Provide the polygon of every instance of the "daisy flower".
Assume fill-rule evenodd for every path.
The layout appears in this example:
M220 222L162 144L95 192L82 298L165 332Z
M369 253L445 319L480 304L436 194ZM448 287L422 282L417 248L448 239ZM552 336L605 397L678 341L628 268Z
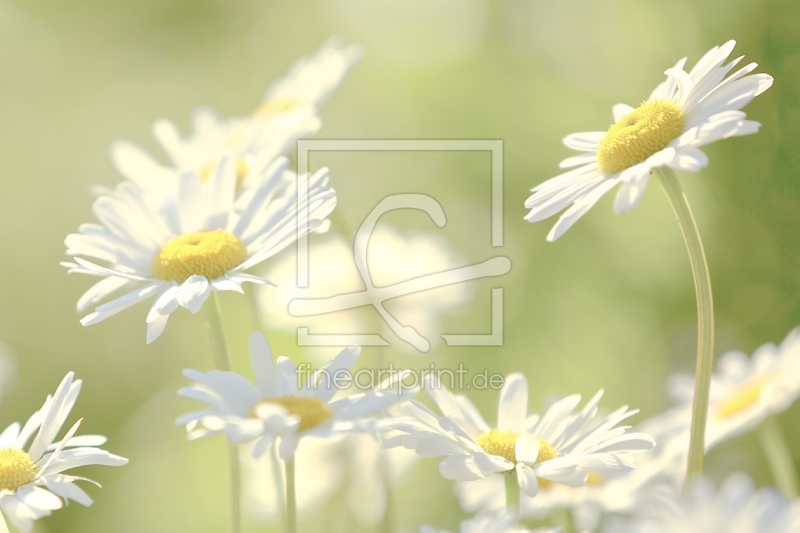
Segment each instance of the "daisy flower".
M800 531L800 505L797 501L791 502L776 490L769 488L756 489L750 477L743 473L734 473L722 482L718 488L706 477L699 478L690 485L688 495L682 498L679 490L655 493L650 506L642 508L640 516L629 522L612 522L604 531L619 533L683 533L689 531L699 531L711 533L764 533L788 533Z
M760 124L746 119L741 109L754 98L772 86L773 78L765 73L751 74L758 64L751 63L727 76L743 56L725 64L735 45L735 41L730 41L719 47L713 47L688 73L684 69L686 58L681 59L674 67L665 71L667 77L637 109L618 103L613 109L614 124L606 132L590 132L571 134L564 139L565 146L583 153L563 160L560 168L576 168L546 181L532 189L533 194L524 203L530 211L525 218L531 222L543 220L567 208L547 236L548 242L558 239L608 191L620 183L614 205L616 214L632 210L640 201L652 171L660 166L682 171L696 172L708 164L708 159L700 147L724 138L757 133Z
M417 454L402 448L384 450L374 436L367 433L349 433L336 437L321 439L300 439L295 455L297 484L304 488L297 493L297 507L301 514L321 509L327 502L344 500L346 511L361 525L375 525L383 521L387 508L387 493L407 474L418 458ZM255 459L246 456L241 458L245 487L243 491L250 514L264 521L275 521L283 510L277 503L283 495L283 485L275 483L275 479L282 480L283 469L262 457ZM383 470L386 475L376 475Z
M544 519L560 509L568 510L578 531L596 531L604 516L611 514L631 516L641 507L643 496L654 490L677 487L682 483L687 452L689 416L687 412L680 423L662 415L651 418L637 425L637 431L651 435L657 443L656 447L636 455L636 469L603 473L591 472L585 485L573 486L553 483L545 487L534 498L521 496L519 516L528 519ZM462 509L468 512L496 512L505 508L504 484L498 475L478 480L456 483L456 492Z
M111 152L112 162L120 173L143 189L156 191L176 185L176 170L195 170L202 176L207 175L224 153L231 154L235 161L238 181L243 190L249 188L260 175L259 170L280 156L288 154L295 146L297 140L314 134L322 127L318 116L321 106L338 86L361 55L360 49L354 45L346 45L332 38L312 55L298 60L284 77L270 86L256 112L248 117L221 118L211 108L199 108L192 115L192 133L183 138L177 125L166 119L159 119L153 126L153 134L168 157L169 164L163 165L134 143L125 140L114 143Z
M712 374L706 435L706 448L710 447L753 429L771 415L786 411L800 396L800 328L794 328L778 346L772 343L763 344L749 357L738 350L723 354L715 366L716 371ZM669 377L668 386L670 394L677 403L676 412L687 411L691 405L694 383L694 377L680 374Z
M376 427L367 419L406 399L417 391L409 389L392 390L393 379L383 383L375 389L333 400L339 388L352 383L351 370L359 357L360 347L347 347L325 367L314 372L303 382L303 377L309 370L303 366L298 368L290 358L281 355L274 364L271 350L267 341L261 333L253 332L250 336L250 352L256 383L235 372L214 370L207 373L189 369L184 371L184 376L196 382L179 391L179 395L206 403L208 408L181 416L176 423L186 426L190 439L223 432L232 443L255 442L253 457L260 457L276 443L280 459L285 461L292 460L299 441L305 437L331 437L351 431L373 431Z
M299 59L284 77L269 87L265 93L261 105L255 115L260 116L278 114L294 109L308 107L317 110L341 83L352 67L360 58L362 54L360 47L353 45L346 45L336 38L332 38L323 44L313 55Z
M76 401L82 381L73 379L75 375L71 371L63 378L54 395L48 395L41 409L34 413L22 427L19 423L13 423L0 434L0 511L5 520L0 522L7 532L9 523L25 533L31 530L33 521L49 515L70 500L89 507L93 502L91 498L73 482L80 480L100 485L86 478L65 474L67 470L81 466L95 465L116 466L127 464L128 460L98 448L107 440L99 435L74 436L81 422L77 421L66 433L61 440L55 440Z
M511 513L509 513L504 510L493 512L483 513L469 520L462 521L459 526L459 533L558 533L562 530L560 527L531 530L517 524L517 518ZM446 530L440 530L423 524L419 529L419 533L450 533Z
M439 464L440 473L447 479L461 481L477 480L498 474L515 475L522 493L532 497L553 482L577 487L586 483L590 472L602 473L634 469L631 453L652 448L655 443L650 436L639 433L626 433L627 426L615 427L618 423L639 412L623 407L601 419L596 417L602 392L598 392L580 412L574 412L581 398L579 394L568 396L550 406L542 416L527 414L528 386L522 374L512 374L507 377L500 394L496 428L489 426L466 396L452 394L430 375L426 376L425 389L444 414L440 417L414 400L403 406L411 421L397 420L386 425L403 433L383 441L386 447L403 446L427 457L447 456Z
M164 190L158 201L131 183L122 182L112 195L98 197L92 207L100 224L85 224L66 238L67 254L74 258L74 262L64 262L70 273L80 273L102 278L79 299L77 307L80 313L122 290L124 294L98 306L80 321L84 326L93 325L149 297L154 299L146 318L148 344L163 332L170 314L180 306L196 314L213 290L243 292L242 285L246 282L265 284L270 282L245 272L282 250L321 224L336 205L335 191L328 185L328 171L324 168L308 178L308 204L300 214L296 176L287 181L285 177L287 161L282 159L273 163L255 188L246 207L240 211L235 209L236 174L230 158L223 158L205 182L195 171L181 172L176 190Z
M357 293L364 290L364 282L354 260L353 245L340 236L330 235L318 241L310 248L309 263L311 287L297 288L297 259L290 253L284 254L266 267L264 275L279 286L278 290L259 298L259 308L263 322L271 327L294 331L302 326L315 334L356 334L375 327L375 310L369 306L318 315L298 316L285 312L294 300L321 300L339 294ZM384 287L435 272L453 270L464 263L447 241L432 233L406 233L382 224L371 233L366 259L370 277L375 287ZM402 296L392 300L391 312L400 324L412 325L424 339L432 344L440 338L443 316L458 312L472 299L473 293L468 283L457 283ZM413 353L421 353L412 343L405 341L393 343L393 347Z

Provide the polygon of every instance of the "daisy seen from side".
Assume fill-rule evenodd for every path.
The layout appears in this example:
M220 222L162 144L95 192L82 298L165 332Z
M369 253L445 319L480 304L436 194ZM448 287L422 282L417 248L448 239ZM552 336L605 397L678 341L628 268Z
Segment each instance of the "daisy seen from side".
M345 78L349 71L361 56L361 48L332 39L321 46L314 54L301 58L292 66L287 74L268 88L258 109L249 116L221 118L216 111L207 107L197 108L192 115L192 130L184 137L175 123L166 119L157 119L152 128L154 137L167 156L168 163L164 165L134 143L124 140L112 144L111 158L114 165L123 176L145 190L158 192L163 188L176 186L177 173L184 170L194 170L202 176L208 175L223 154L230 154L234 161L240 190L245 191L257 183L261 170L275 159L294 150L297 140L314 135L321 127L319 116L322 105Z
M706 445L707 449L755 428L770 416L786 411L800 396L800 327L792 330L780 344L767 343L757 348L750 357L739 351L731 351L720 356L711 379L708 422L706 432ZM695 379L691 375L676 374L670 377L667 384L670 395L677 404L674 409L676 413L689 411Z
M547 241L557 240L608 191L620 184L614 203L615 213L631 211L642 198L649 178L654 169L665 167L681 171L696 172L708 165L708 158L700 147L725 138L757 133L760 123L748 120L741 109L755 97L772 86L773 78L765 73L752 74L758 64L750 63L728 76L743 56L725 64L735 45L732 40L707 52L690 71L685 71L686 58L681 59L674 67L665 71L667 77L637 109L620 103L613 107L614 124L607 131L570 134L564 140L565 146L583 153L563 160L560 168L576 168L537 185L524 205L531 211L524 218L530 222L540 221L564 211L548 235Z

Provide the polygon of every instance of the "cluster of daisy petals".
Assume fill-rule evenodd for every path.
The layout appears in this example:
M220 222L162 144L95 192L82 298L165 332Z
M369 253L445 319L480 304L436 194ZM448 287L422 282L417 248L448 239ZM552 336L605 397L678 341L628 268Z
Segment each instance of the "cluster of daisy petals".
M756 491L745 474L731 476L717 492L709 480L701 479L691 486L689 499L679 497L681 463L685 461L691 382L679 375L669 382L676 406L634 430L624 422L639 412L624 406L608 413L601 409L602 390L581 405L580 394L554 399L539 413L529 411L528 379L516 372L505 377L493 425L466 396L452 393L437 376L426 375L421 382L435 409L411 399L420 387L403 385L410 372L401 372L363 392L341 395L339 377L353 372L361 349L347 347L326 365L307 376L290 357L274 357L265 336L255 331L249 338L253 380L231 370L184 371L191 383L178 393L204 406L177 419L193 439L221 433L234 445L251 444L254 459L275 450L280 461L290 462L305 438L329 439L353 433L367 434L385 448L406 448L421 456L440 458L439 473L455 483L461 505L476 516L461 523L461 532L521 532L520 518L545 518L553 509L568 508L580 530L672 532L694 530L791 532L800 530L799 507L771 490ZM171 313L180 307L196 314L214 291L244 292L246 284L271 284L252 270L312 231L325 231L337 200L326 168L309 175L296 175L285 156L297 140L320 129L319 109L361 54L357 48L330 41L313 55L299 61L284 78L272 86L250 116L222 120L208 108L195 113L192 134L183 139L173 122L156 121L152 132L166 154L166 162L157 160L130 142L117 142L111 151L114 164L126 180L113 187L95 187L93 211L98 222L85 224L66 238L69 272L94 276L98 281L77 301L83 325L94 325L144 300L152 300L145 319L147 343L160 337ZM566 209L547 239L557 239L607 191L620 184L615 211L631 210L641 198L651 171L660 167L697 171L709 162L699 147L726 137L755 133L759 124L745 119L741 108L773 83L767 74L753 74L754 62L730 74L740 58L726 64L733 41L709 51L689 72L683 59L666 72L667 77L640 107L614 106L615 123L605 132L575 134L564 139L567 146L585 153L565 160L561 167L579 167L537 186L527 202L529 221L541 220ZM0 434L0 510L6 521L23 531L70 500L86 505L93 502L65 471L83 465L120 466L128 461L99 448L106 440L99 436L75 436L80 420L58 439L82 384L70 373L24 425L13 424ZM780 346L764 345L751 358L739 353L725 354L713 379L708 448L748 430L791 405L800 393L800 333L793 331ZM319 476L298 483L325 483Z

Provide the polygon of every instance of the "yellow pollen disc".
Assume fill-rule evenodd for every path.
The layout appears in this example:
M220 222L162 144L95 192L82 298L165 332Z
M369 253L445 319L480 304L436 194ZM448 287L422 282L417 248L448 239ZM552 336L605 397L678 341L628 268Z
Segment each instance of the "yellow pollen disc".
M515 464L517 463L515 449L516 443L519 433L507 431L501 431L497 429L493 429L488 432L482 434L477 437L476 442L486 453L502 457ZM539 463L556 458L558 455L556 451L546 440L539 438L540 449L535 462Z
M152 268L154 277L164 280L173 280L181 283L193 275L201 275L210 280L218 278L242 263L247 257L247 250L245 246L236 236L222 229L213 230L181 235L174 237L165 244L154 259Z
M717 415L723 418L727 418L733 416L751 406L758 400L765 385L770 376L765 376L758 379L750 380L744 383L730 396L719 404L715 410Z
M260 117L277 114L288 111L297 106L298 102L294 100L287 98L274 97L264 103L254 112L254 116Z
M290 414L300 416L300 421L298 431L301 432L316 427L331 418L333 414L327 404L318 399L309 397L305 397L283 396L284 397L267 398L263 399L256 405L265 404L278 404L285 408Z
M663 149L674 139L683 133L685 115L678 104L665 100L654 100L646 102L611 126L604 138L600 141L597 153L598 167L606 174L616 174L641 162Z
M4 489L15 491L20 487L33 481L36 476L36 465L26 452L16 449L7 448L0 450L0 489Z

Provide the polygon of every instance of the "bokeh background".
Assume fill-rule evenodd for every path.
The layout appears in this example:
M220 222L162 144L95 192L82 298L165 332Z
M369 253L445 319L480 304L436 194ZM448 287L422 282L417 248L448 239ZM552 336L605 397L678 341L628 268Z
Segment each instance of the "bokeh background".
M92 280L65 273L63 238L91 219L90 185L113 185L120 179L109 162L108 145L126 137L156 152L149 128L158 117L171 118L187 131L191 109L205 104L228 116L252 113L267 85L333 34L363 47L364 57L323 109L321 139L501 139L504 144L504 247L491 249L489 235L488 153L314 154L311 166L329 165L340 200L333 228L348 237L378 200L390 194L413 191L433 195L444 207L449 225L437 230L424 215L392 214L385 218L402 231L435 231L465 264L501 254L511 258L512 270L505 277L470 283L471 299L442 320L444 332L488 332L490 287L505 287L504 346L465 348L441 346L423 356L388 347L380 356L399 365L448 367L462 362L470 371L525 372L531 385L531 407L539 407L551 394L606 390L605 407L627 404L641 408L640 421L669 405L663 382L670 373L694 368L695 308L691 276L680 233L661 189L653 182L639 207L629 215L613 215L610 194L556 244L544 242L554 219L531 225L522 220L529 188L558 173L558 162L570 153L560 142L569 132L607 129L613 103L641 103L677 59L687 55L691 66L707 49L735 37L736 50L775 78L775 86L748 106L747 115L763 124L760 134L708 146L710 166L699 174L682 176L705 240L716 300L717 354L780 340L800 322L800 103L800 4L789 0L721 0L664 2L503 0L310 1L178 0L103 1L5 0L0 4L0 127L2 192L0 199L0 337L13 353L17 375L3 390L0 425L26 419L71 369L85 384L72 418L85 417L81 431L108 435L107 449L131 459L127 467L84 469L105 488L88 488L96 503L90 510L75 504L36 524L35 531L143 532L222 531L225 512L221 438L189 443L173 419L196 405L177 396L183 367L211 368L202 315L175 312L163 337L145 346L144 304L88 329L79 324L74 304ZM410 531L423 522L453 529L460 517L450 485L438 477L435 460L422 460L399 482L393 498L398 530ZM747 435L715 450L707 460L712 475L745 468L762 484L771 481L756 439ZM227 293L221 298L236 370L249 372L245 341L253 322L247 300ZM301 514L306 530L373 531L347 515L339 495ZM291 331L273 331L261 325L279 352L305 358ZM796 458L800 458L797 406L779 418ZM467 391L492 419L496 391ZM248 518L248 531L279 531L279 526Z

